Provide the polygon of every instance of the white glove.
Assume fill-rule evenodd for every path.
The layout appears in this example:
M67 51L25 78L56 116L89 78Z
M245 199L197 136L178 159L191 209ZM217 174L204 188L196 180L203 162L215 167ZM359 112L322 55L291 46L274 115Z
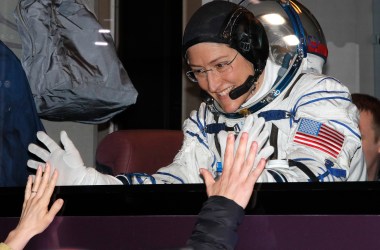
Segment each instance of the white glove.
M61 131L60 137L64 150L44 132L40 131L37 134L37 138L47 147L48 151L34 144L30 144L28 148L29 151L37 156L45 162L49 163L52 169L56 168L59 172L59 177L56 185L105 185L122 184L122 182L113 176L101 174L93 168L89 168L85 167L79 152L67 135L66 131ZM43 163L32 160L28 160L27 165L32 168L36 169L40 165L46 165Z
M248 132L249 136L248 138L246 154L246 159L250 148L253 141L256 141L258 145L257 154L254 164L253 163L252 169L256 168L257 164L262 158L266 159L274 152L274 148L269 145L263 148L262 148L267 140L269 136L269 124L265 124L265 119L263 118L252 115L248 115L246 119L243 127L239 133L235 141L234 154L235 154L239 144L241 136L244 132ZM222 161L224 161L224 154L226 146L226 143L228 132L222 130L218 135L218 139L221 146L222 157Z

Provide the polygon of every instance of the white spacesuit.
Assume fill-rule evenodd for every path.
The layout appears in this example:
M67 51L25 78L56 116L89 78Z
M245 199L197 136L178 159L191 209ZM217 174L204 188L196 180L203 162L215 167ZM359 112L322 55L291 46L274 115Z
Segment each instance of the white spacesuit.
M363 154L361 148L360 132L357 127L358 118L356 110L351 102L349 92L346 87L333 78L310 73L304 75L298 74L293 84L289 85L277 98L262 109L254 113L264 116L268 123L273 124L271 129L277 131L272 133L271 144L276 150L259 180L263 182L291 182L365 180L366 175ZM185 134L185 140L182 148L171 165L161 169L153 176L157 179L168 181L168 176L173 176L169 183L198 183L202 182L199 172L199 166L208 167L216 176L218 163L222 161L220 151L217 146L215 134L203 134L207 127L213 124L224 124L233 128L242 127L245 118L229 118L220 113L216 118L212 111L203 103L198 111L192 113L190 118L185 121L183 129ZM205 112L205 119L199 116Z
M31 145L30 151L46 161L56 160L54 165L80 166L81 175L72 173L60 185L85 184L121 184L176 183L203 183L198 168L206 168L217 177L221 172L223 164L223 156L227 131L234 132L237 136L242 129L256 134L254 139L259 142L261 150L258 156L266 158L271 155L259 182L314 182L337 181L360 181L366 179L366 168L361 146L361 139L358 127L358 111L351 101L349 90L336 79L321 74L323 62L327 57L327 49L322 32L317 22L307 9L296 1L282 3L287 1L261 1L257 4L247 1L240 4L253 13L265 29L267 40L261 40L263 53L259 49L253 48L255 56L251 58L251 50L242 50L243 43L250 40L229 41L230 46L235 49L255 66L255 83L260 75L264 74L263 82L257 92L234 113L225 113L216 101L209 99L201 104L198 111L193 111L188 119L184 122L183 129L185 137L182 148L170 165L160 169L152 176L141 174L126 174L115 177L103 175L90 168L85 168L79 154L65 133L61 136L63 145L68 144L66 151L74 152L74 157L53 156L56 149L65 155L64 149L55 147L48 152L42 151L37 145ZM184 55L189 47L200 42L220 42L212 36L217 28L204 25L204 29L197 33L205 20L190 20L184 35ZM230 35L241 31L241 27L247 24L241 19L245 12L239 9L233 13L225 23L224 34ZM254 90L255 86L247 80L235 94L239 95ZM54 143L46 134L41 134L37 137L46 145ZM265 120L265 125L252 129L246 123L257 124ZM195 18L208 18L206 10ZM28 165L34 168L38 163L30 161ZM240 32L237 37L242 37Z

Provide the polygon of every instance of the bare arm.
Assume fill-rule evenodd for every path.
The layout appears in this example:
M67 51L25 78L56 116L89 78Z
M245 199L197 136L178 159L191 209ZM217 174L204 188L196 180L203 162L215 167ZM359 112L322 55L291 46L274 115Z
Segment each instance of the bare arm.
M48 206L58 177L58 172L55 171L50 179L50 167L47 163L43 175L42 170L42 166L38 167L34 182L31 175L30 177L29 175L25 191L23 207L19 222L16 228L10 232L4 243L6 244L14 250L23 249L32 237L44 231L50 224L63 205L63 199L57 199L53 204L49 210Z

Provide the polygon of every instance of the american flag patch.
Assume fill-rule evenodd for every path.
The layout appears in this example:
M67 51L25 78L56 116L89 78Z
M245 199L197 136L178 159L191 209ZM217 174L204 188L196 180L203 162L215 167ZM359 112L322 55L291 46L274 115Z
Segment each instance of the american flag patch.
M308 146L319 150L324 152L328 154L334 158L337 158L342 148L345 137L343 134L328 126L322 123L308 119L303 118L301 120L293 140L296 143Z

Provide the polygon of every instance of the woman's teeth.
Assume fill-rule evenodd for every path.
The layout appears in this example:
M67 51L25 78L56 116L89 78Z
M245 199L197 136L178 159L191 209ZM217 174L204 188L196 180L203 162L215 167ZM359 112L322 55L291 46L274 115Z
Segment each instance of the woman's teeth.
M219 96L224 96L229 94L229 93L233 88L233 86L232 86L230 87L229 87L218 93Z

